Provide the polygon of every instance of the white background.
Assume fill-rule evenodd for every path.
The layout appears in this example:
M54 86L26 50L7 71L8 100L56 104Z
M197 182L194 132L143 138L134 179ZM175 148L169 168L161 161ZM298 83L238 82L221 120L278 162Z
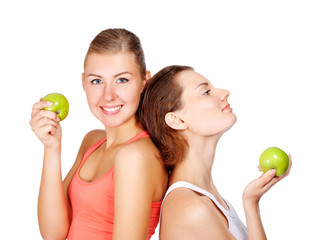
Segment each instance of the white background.
M320 10L318 1L275 0L265 1L252 0L236 1L175 1L171 0L153 1L21 1L1 1L0 8L1 125L1 168L0 239L41 239L37 223L37 200L42 164L42 146L31 130L29 124L31 109L34 102L49 92L61 92L69 98L70 112L68 118L62 122L63 132L63 176L67 173L73 163L82 138L89 130L103 127L89 112L81 83L84 57L90 42L101 30L112 27L128 28L139 36L144 48L148 68L153 74L165 66L172 64L190 65L209 79L217 87L226 88L231 91L230 103L238 117L238 122L220 141L213 171L214 180L221 194L233 204L241 218L245 222L241 199L242 192L247 183L260 175L257 169L259 155L266 147L277 146L292 154L293 166L290 176L271 189L261 200L261 215L269 239L314 239L318 237L320 208L319 181L319 153L320 118L319 109L320 99L318 82L320 78ZM156 234L152 239L159 239Z

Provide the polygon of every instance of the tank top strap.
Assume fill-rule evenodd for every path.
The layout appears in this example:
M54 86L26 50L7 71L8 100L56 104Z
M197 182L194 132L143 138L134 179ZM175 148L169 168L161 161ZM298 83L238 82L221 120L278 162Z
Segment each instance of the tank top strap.
M83 156L82 162L83 162L99 147L108 139L106 137L98 141L89 147L86 151ZM137 140L144 137L150 137L150 136L147 131L142 131L126 142L126 144L128 144Z
M188 182L184 181L178 181L171 185L168 189L163 200L162 205L163 205L167 195L175 189L180 188L187 188L206 196L210 198L221 211L226 215L231 216L229 217L234 217L234 211L232 206L225 200L224 200L228 206L229 208L229 210L225 209L216 199L212 194L207 191L196 186Z
M92 145L88 148L83 156L82 162L84 162L93 152L107 140L106 136L105 138L102 139Z
M150 136L147 131L143 131L139 133L125 143L128 144L135 141L141 139L139 138L149 137L150 137Z
M224 199L230 210L230 211L226 210L216 199L212 194L207 191L196 186L188 182L182 181L178 181L171 185L168 189L163 200L160 211L160 220L161 222L161 217L162 207L166 197L167 197L169 193L178 188L187 188L206 196L210 198L222 212L226 217L228 221L229 225L229 229L236 239L241 240L248 240L248 237L247 230L244 224L242 223L235 210L232 206L228 201Z

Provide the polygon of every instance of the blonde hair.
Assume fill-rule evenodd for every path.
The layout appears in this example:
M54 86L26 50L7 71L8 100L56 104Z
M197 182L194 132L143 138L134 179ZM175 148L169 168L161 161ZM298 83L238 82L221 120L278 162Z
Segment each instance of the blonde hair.
M117 28L111 28L100 32L92 41L90 45L85 58L84 65L86 64L87 57L90 53L105 54L116 54L122 52L131 53L134 55L136 64L139 66L142 79L145 79L146 69L145 59L144 54L141 43L139 39L136 35L129 31L125 29Z

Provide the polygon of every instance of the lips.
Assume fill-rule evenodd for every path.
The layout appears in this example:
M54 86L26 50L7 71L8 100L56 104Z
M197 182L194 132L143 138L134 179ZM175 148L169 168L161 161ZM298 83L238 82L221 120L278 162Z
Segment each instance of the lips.
M231 109L230 104L228 104L221 110L223 111L232 110L232 107Z

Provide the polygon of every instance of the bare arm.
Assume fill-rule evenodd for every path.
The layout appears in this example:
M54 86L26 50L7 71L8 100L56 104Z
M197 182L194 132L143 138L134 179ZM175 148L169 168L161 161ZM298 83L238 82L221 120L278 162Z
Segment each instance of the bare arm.
M278 182L289 174L291 167L291 157L289 154L290 162L290 168L286 174L280 177L275 177L275 169L270 170L257 179L253 180L252 182L248 184L244 191L243 196L243 204L246 218L248 234L249 240L263 240L267 239L266 233L265 233L260 214L259 206L259 202L262 196L273 186Z
M114 220L113 239L118 240L127 240L125 239L138 240L147 239L148 231L148 227L153 194L154 192L154 182L152 174L152 164L149 164L154 156L144 153L143 149L139 149L139 144L130 144L132 145L124 148L115 160L114 167L115 204L114 213Z
M61 169L61 139L62 131L56 114L50 111L40 110L44 107L48 106L49 102L39 102L34 104L30 124L33 130L44 146L44 152L43 167L38 200L38 218L41 235L45 239L65 239L67 235L69 227L69 222L67 205L65 200L62 182Z
M51 150L45 150L43 164L43 168L39 194L38 201L38 218L41 235L42 235L44 239L66 239L70 223L68 214L69 212L63 189L62 178L61 173L60 152L55 151Z

